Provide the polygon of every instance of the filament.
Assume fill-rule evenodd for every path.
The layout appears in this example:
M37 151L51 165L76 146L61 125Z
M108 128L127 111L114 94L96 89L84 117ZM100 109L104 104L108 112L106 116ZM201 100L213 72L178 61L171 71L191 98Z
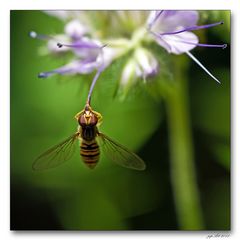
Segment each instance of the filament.
M208 28L216 26L223 24L223 21L215 23L205 25L197 26L188 27L184 29L178 31L170 32L161 33L158 35L172 35L177 34L188 31L192 31L201 29Z
M29 34L30 37L35 39L46 40L55 39L53 37L48 35L42 34L38 34L38 33L34 31L30 31Z
M210 73L210 71L205 68L201 62L188 51L186 51L186 53L191 59L192 57L192 61L193 59L204 71L216 81L219 83L221 83L214 75Z

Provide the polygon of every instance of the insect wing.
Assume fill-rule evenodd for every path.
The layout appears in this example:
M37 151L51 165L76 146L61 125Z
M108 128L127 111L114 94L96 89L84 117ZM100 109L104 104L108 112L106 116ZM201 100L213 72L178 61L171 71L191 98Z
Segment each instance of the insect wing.
M104 151L105 155L119 165L124 167L133 169L138 170L143 170L147 167L146 166L143 160L134 153L122 145L109 138L109 137L102 133L99 133L98 137L101 139L101 148Z
M34 170L42 170L56 167L60 165L71 158L73 156L75 147L74 148L74 143L77 138L79 134L75 132L75 134L66 139L62 142L57 145L56 145L49 149L38 157L35 161L32 166Z

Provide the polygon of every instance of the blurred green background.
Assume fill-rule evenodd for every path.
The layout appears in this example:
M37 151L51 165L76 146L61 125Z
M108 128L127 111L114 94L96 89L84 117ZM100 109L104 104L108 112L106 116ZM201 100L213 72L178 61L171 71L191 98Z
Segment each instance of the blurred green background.
M47 34L61 33L64 26L62 22L39 11L11 11L11 178L11 230L18 230L133 230L178 230L170 178L169 152L166 113L162 100L157 100L143 90L137 90L123 101L112 97L122 67L126 60L123 58L113 63L101 76L93 93L92 107L103 115L102 131L114 139L138 153L148 165L146 171L139 172L122 168L103 158L94 170L90 170L83 164L77 151L72 159L58 168L35 173L32 169L32 162L39 154L72 134L78 125L73 116L83 108L93 75L52 77L47 79L37 79L37 73L53 69L67 62L68 55L61 59L48 56L42 56L37 52L45 43L29 38L28 33L32 30ZM211 230L230 230L230 65L230 46L226 49L217 51L205 48L195 50L194 54L221 80L222 84L218 84L204 73L197 65L189 60L190 64L188 75L191 120L195 153L197 178L206 229ZM212 11L213 13L203 12L202 16L209 15L208 20L224 19L228 21L221 30L208 29L203 37L210 43L230 42L230 11Z

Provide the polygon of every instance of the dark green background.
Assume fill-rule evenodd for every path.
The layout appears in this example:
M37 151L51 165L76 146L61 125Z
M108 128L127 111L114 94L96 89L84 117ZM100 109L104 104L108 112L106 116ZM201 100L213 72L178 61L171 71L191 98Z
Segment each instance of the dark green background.
M35 158L43 151L72 134L78 125L73 116L83 108L92 76L54 77L47 79L37 79L37 73L50 70L67 62L69 55L62 59L39 55L38 50L46 44L28 37L28 32L32 30L47 34L62 33L63 23L39 11L11 11L11 203L11 230L57 229L80 230L129 230L133 229L164 230L174 230L178 229L170 180L170 166L169 162L167 122L164 105L160 98L157 102L144 90L137 91L123 101L112 97L125 59L118 60L101 76L93 94L92 105L95 110L101 112L103 116L101 131L137 152L146 161L147 169L143 173L122 168L102 158L95 170L90 170L83 164L77 151L71 160L58 168L41 172L34 172L31 167ZM196 168L206 229L215 230L225 230L230 229L230 70L230 47L224 50L202 49L195 50L194 54L223 82L220 86L204 73L195 63L191 62L188 74L192 127L196 161ZM229 42L230 35L227 23L222 32L212 29L206 32L207 42ZM229 18L229 12L225 11L218 15Z

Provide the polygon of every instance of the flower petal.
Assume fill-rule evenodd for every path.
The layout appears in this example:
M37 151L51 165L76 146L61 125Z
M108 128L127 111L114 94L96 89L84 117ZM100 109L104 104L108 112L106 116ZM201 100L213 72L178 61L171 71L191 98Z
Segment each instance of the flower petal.
M72 20L72 21L68 23L65 27L65 33L70 37L75 40L77 40L81 38L85 34L88 32L87 28L83 25L77 20Z
M95 61L101 51L102 44L98 41L96 40L94 41L88 38L84 37L75 42L71 44L65 44L59 43L59 46L64 47L70 47L78 57L85 59L90 59L93 61L95 58Z
M158 19L160 15L161 13L162 15L163 10L160 10L156 11L151 11L147 19L147 23L148 29L151 29L154 24Z
M184 29L184 28L196 25L198 20L198 12L196 11L185 11L175 10L172 10L168 11L162 11L158 18L153 25L151 30L157 33L172 32L172 31Z
M105 67L109 66L112 62L112 61L118 57L119 53L119 49L110 47L106 47L102 48L102 53L100 53L97 59L97 61L102 63L104 66Z
M196 46L198 43L198 37L194 34L190 32L185 32L181 33L173 35L167 35L159 36L159 38L157 38L157 42L163 47L170 53L179 54L189 51L196 47Z
M93 72L96 68L97 70L100 66L100 63L96 61L79 61L79 63L76 67L76 73L83 74L87 74Z

